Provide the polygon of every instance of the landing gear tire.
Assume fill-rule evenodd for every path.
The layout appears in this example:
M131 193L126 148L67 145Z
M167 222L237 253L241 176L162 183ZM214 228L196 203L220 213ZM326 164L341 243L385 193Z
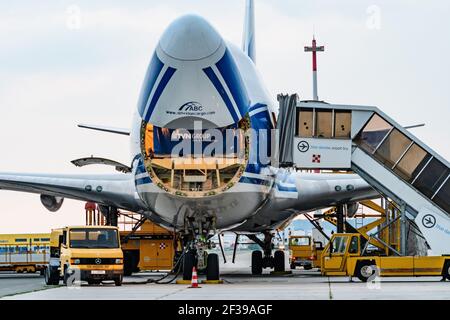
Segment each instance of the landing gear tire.
M444 266L443 274L443 278L444 278L450 281L450 261L447 261Z
M278 250L276 250L274 256L274 271L277 272L284 272L285 270L285 255L284 251Z
M117 277L114 280L115 287L116 286L122 286L123 276L121 275Z
M260 251L253 251L252 254L252 262L251 267L253 276L254 275L261 275L263 270L263 259L262 252Z
M212 253L208 255L207 260L206 276L207 280L218 280L220 279L219 262L219 258L217 254Z
M47 267L44 272L45 281L46 285L58 285L59 283L59 273L57 269L55 273L55 271L52 271L52 269Z
M367 262L365 263L361 263L355 268L357 268L356 273L357 278L363 282L367 282L371 276L372 277L375 274L376 270L376 265L372 264L374 263Z
M195 257L194 253L190 252L187 252L184 257L183 260L183 280L191 280L192 278L192 270L195 264Z

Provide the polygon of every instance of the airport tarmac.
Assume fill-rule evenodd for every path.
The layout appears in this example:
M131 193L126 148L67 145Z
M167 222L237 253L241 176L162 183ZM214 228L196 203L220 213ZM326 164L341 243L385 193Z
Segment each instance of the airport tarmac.
M28 300L76 300L80 299L95 300L102 299L161 300L209 300L213 299L234 300L279 300L365 300L369 299L380 300L403 299L450 300L450 282L440 282L441 277L405 278L384 278L379 282L365 284L356 279L351 283L347 277L321 277L318 271L294 270L292 274L282 275L270 275L267 269L263 275L254 277L250 273L250 258L248 252L239 252L235 265L231 264L231 256L227 258L229 263L221 265L221 271L224 284L212 285L201 284L199 289L190 289L189 285L167 284L146 284L147 279L159 279L162 274L140 273L131 277L125 277L123 287L116 287L112 284L105 284L97 286L86 286L68 288L63 286L55 287L45 286L43 278L38 275L0 274L0 295L1 299ZM200 275L200 280L205 278Z
M38 273L34 274L18 274L11 272L0 272L0 297L5 297L5 296L18 294L20 293L33 292L37 290L41 290L46 289L43 278Z

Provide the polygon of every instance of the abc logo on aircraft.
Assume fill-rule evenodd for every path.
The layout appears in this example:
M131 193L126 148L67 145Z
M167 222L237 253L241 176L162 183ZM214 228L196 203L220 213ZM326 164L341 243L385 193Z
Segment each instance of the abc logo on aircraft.
M203 107L200 103L196 102L188 102L179 108L179 111L190 112L199 112L203 111Z

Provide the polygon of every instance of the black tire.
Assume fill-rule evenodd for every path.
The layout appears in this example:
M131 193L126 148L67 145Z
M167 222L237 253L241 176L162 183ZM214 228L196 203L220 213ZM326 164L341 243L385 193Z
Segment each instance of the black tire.
M191 280L192 278L192 274L193 268L195 264L195 257L194 253L190 252L188 252L184 255L183 262L183 280Z
M219 258L218 254L212 253L208 255L207 259L206 278L208 280L219 280L220 278L219 259Z
M450 281L450 260L449 260L445 262L444 267L443 274L443 278L444 278Z
M129 251L125 251L123 252L124 260L124 267L123 265L124 271L124 275L127 276L131 276L132 274L132 256L130 252Z
M293 263L290 264L290 269L293 270L297 269L296 268L296 265Z
M304 270L311 270L312 269L312 265L310 264L305 264L304 266Z
M139 270L138 266L139 262L139 251L137 250L127 250L125 251L124 252L124 276L131 276L133 272L138 272Z
M44 273L45 281L46 285L59 285L59 272L57 269L52 271L52 268L46 267L44 271Z
M251 270L253 275L261 275L263 270L263 261L262 252L258 250L252 252Z
M119 276L114 279L115 286L122 286L122 281L123 279L122 275Z
M284 272L285 270L285 255L284 251L278 250L276 250L274 256L274 271L277 272Z
M370 262L360 262L356 267L356 274L357 278L363 282L367 282L371 276L372 277L375 274L376 270L376 266L374 263Z

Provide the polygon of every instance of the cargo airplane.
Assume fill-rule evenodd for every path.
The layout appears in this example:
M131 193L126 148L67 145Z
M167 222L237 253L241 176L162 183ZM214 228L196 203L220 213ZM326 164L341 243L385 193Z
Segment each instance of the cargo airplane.
M125 165L103 158L87 158L74 161L76 165L100 164L115 166L120 172L105 175L0 173L0 189L40 194L43 205L51 211L56 211L62 206L64 198L97 202L107 217L114 216L121 209L136 212L156 223L175 230L184 245L183 264L183 276L189 279L193 264L214 277L218 276L218 255L207 251L209 239L222 231L231 231L258 241L263 250L252 253L252 270L254 274L262 273L263 268L276 268L284 264L284 253L279 251L273 254L271 243L275 230L299 214L340 204L353 208L359 200L376 197L377 193L356 174L319 174L302 172L291 169L276 168L270 160L271 145L270 141L271 133L276 127L278 113L276 104L267 92L256 67L254 0L247 0L242 48L224 40L215 28L202 17L195 15L182 16L170 24L160 39L151 58L144 80L130 130L99 126L79 125L86 128L131 136L131 165ZM251 129L256 137L250 140L246 134ZM256 236L264 233L263 240Z

